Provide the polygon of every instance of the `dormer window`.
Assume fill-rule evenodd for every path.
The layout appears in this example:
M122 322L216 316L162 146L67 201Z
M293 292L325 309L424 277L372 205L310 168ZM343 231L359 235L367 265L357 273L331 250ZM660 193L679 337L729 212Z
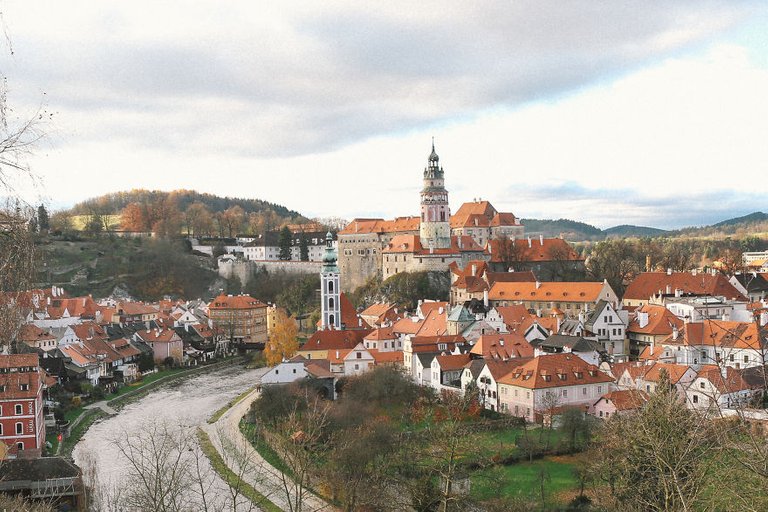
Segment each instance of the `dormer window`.
M28 391L29 389L29 384L23 383L25 384L20 384L20 390L23 391Z

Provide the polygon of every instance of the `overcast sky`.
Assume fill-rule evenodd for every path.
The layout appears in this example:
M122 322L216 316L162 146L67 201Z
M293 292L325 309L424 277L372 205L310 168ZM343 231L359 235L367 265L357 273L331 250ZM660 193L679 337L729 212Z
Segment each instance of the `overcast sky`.
M667 228L706 224L759 210L768 212L768 2L612 1L336 2L219 2L77 2L13 0L0 3L6 34L0 69L6 77L11 115L22 118L40 108L54 117L44 125L47 137L29 162L42 180L26 197L60 208L102 193L137 188L170 190L180 188L273 201L311 216L386 217L417 214L422 173L434 135L454 212L462 202L480 197L523 218L573 218L604 228L623 223Z

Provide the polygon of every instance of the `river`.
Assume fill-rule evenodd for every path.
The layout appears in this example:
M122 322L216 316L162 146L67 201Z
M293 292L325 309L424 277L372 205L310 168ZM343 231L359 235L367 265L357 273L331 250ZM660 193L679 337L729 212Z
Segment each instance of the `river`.
M122 455L115 441L121 433L145 430L154 422L163 422L169 425L191 427L204 424L211 415L229 401L256 384L264 373L264 369L246 370L239 365L188 378L162 386L140 399L127 405L115 415L92 425L73 450L73 457L76 463L82 466L84 459L90 458L98 471L98 479L101 492L105 495L112 496L116 487L123 482L130 469L129 461ZM210 499L222 504L228 497L227 487L219 477L210 472L212 483ZM205 468L210 469L207 459L202 456Z

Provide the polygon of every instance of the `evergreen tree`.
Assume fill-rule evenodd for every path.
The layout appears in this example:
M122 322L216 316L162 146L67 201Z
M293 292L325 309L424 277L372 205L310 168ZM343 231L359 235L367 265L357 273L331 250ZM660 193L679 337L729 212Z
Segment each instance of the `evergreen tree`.
M303 232L300 239L300 261L309 261L309 255L308 242L306 237Z
M38 207L37 214L38 227L41 232L48 232L50 225L49 216L47 210L42 204Z
M290 230L286 225L281 230L279 236L278 242L279 252L278 258L281 260L291 260L291 246L292 234Z

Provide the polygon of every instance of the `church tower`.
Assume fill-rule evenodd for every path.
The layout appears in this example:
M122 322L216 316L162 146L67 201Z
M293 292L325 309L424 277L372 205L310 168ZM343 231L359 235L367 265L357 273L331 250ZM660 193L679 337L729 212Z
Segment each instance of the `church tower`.
M448 200L448 193L444 186L444 170L439 164L439 158L435 151L433 138L432 145L432 151L428 160L428 164L423 173L423 188L421 192L421 210L420 237L422 246L426 249L431 248L436 249L449 248L451 244L450 211Z
M321 274L321 308L322 324L321 329L341 329L340 294L340 272L337 264L337 257L335 249L333 247L333 236L329 231L326 236L326 248L323 260L323 268Z

